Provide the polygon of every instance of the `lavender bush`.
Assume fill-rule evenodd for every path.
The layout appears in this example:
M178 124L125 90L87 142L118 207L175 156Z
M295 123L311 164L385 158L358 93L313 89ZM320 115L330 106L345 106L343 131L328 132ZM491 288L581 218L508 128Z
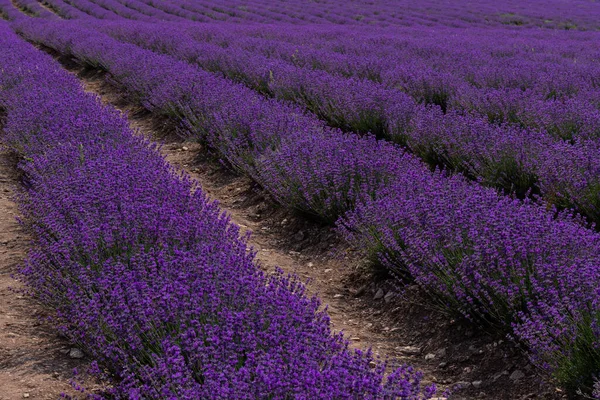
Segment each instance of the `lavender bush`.
M164 25L159 34L153 25L118 24L97 25L103 31L121 40L197 64L210 71L217 72L270 96L291 101L305 107L332 126L360 133L370 132L405 146L433 167L440 167L463 173L485 185L498 188L521 197L540 194L548 201L561 208L574 208L595 223L600 222L593 208L600 195L595 165L584 164L585 168L571 168L559 177L553 173L555 163L577 163L582 158L594 157L596 151L585 143L597 138L600 112L584 98L578 97L543 100L549 91L560 92L565 97L574 84L565 83L554 73L535 86L497 89L497 85L516 86L526 78L517 75L514 82L489 82L482 78L471 78L474 85L485 84L483 90L463 83L456 83L451 91L457 94L453 100L439 92L435 73L430 83L415 66L408 71L393 71L403 77L404 85L420 87L417 96L433 99L441 96L447 99L440 108L435 100L426 101L434 107L422 107L404 94L368 81L298 67L283 61L254 54L236 47L237 40L219 31L210 33L183 25ZM582 69L577 88L591 85L588 69ZM585 200L574 188L585 180ZM562 140L568 140L575 150L565 153ZM507 67L490 76L503 75ZM461 105L446 109L448 104Z
M527 346L532 361L552 374L570 392L591 392L600 368L598 345L598 235L587 223L600 221L598 138L598 51L588 44L597 40L597 12L591 2L516 2L512 0L451 3L405 0L401 12L392 0L368 4L285 2L277 5L261 0L241 2L128 0L68 1L50 0L60 15L86 21L70 23L28 18L1 0L0 8L20 34L91 67L107 71L111 79L148 110L180 122L194 138L204 141L231 165L254 178L281 203L337 223L341 232L359 249L378 258L397 275L415 280L444 308L512 336ZM41 236L60 242L53 254L76 275L80 265L91 266L81 286L108 292L94 277L120 288L104 270L143 281L130 304L140 304L155 291L168 299L174 289L187 299L185 281L194 281L225 294L227 308L219 302L186 300L202 314L202 329L231 337L236 346L251 339L220 330L224 321L236 327L235 316L251 309L260 321L276 318L260 312L261 304L251 299L273 296L272 292L239 287L239 303L222 279L235 281L236 277L213 266L230 265L221 254L243 254L226 246L236 237L215 233L215 245L205 250L173 228L143 236L139 227L180 227L198 237L196 227L172 212L169 195L155 195L147 185L132 209L118 205L110 208L128 223L90 231L83 208L32 225ZM152 376L176 376L178 396L191 395L205 376L183 368L189 360L211 365L212 359L199 359L189 348L219 348L211 335L195 340L181 334L190 331L189 319L154 297L148 321L169 320L164 334L130 341L137 348L150 349L129 376L114 370L130 388ZM119 164L96 158L98 147L73 135L73 141L57 140L71 152L54 156L40 135L16 134L17 124L12 122L13 146L32 159L25 167L34 187L63 199L43 178L55 175L72 186L123 179L120 189L140 187ZM413 396L410 368L392 374L387 386L367 391L375 396ZM285 277L266 278L249 274L243 279L301 299L299 286ZM238 377L256 360L227 349L231 376ZM37 122L19 121L30 132L44 132L51 114L45 110ZM34 282L49 282L70 292L62 274L45 274ZM271 379L267 371L259 387L270 393L289 393ZM182 257L206 266L209 278L179 265ZM23 74L4 75L3 91L18 89ZM97 159L119 172L115 177L95 176ZM104 302L115 308L130 301L118 291ZM123 356L121 365L131 365L130 352L110 347L107 340L102 347ZM94 215L107 215L91 199L84 196L81 200ZM345 372L356 361L361 367L370 356L342 358ZM311 304L302 319L319 322L321 316ZM131 320L115 327L117 334L128 338ZM70 232L71 222L85 221L73 237L54 232ZM158 23L159 19L185 19L212 23ZM97 198L114 205L114 191L100 192ZM249 330L258 338L273 325L262 324ZM172 264L186 279L163 272L163 266ZM39 98L54 98L38 95L18 105L24 111ZM158 202L164 221L145 208ZM391 144L373 139L368 133L406 147L410 154ZM249 383L240 377L227 395ZM129 152L115 156L138 166ZM49 250L40 252L40 264L47 264ZM165 377L159 390L173 390ZM193 204L182 194L178 204ZM374 382L361 379L360 390ZM59 125L47 132L67 132ZM344 348L343 342L333 339L335 348ZM154 278L157 267L166 278ZM509 197L484 186L502 189ZM28 171L40 162L44 169ZM266 308L275 316L279 307ZM69 165L69 176L59 167Z
M384 264L401 275L413 277L446 308L510 332L529 346L533 361L550 371L570 389L577 387L589 389L591 374L576 365L594 366L588 371L599 370L596 352L572 352L573 341L584 340L588 348L595 348L594 336L580 330L581 322L594 317L595 301L591 296L572 299L571 293L596 293L598 246L598 234L586 228L584 222L565 213L555 219L555 213L544 205L536 205L500 196L493 190L469 183L459 176L449 177L441 173L431 173L423 166L394 147L387 148L394 160L373 164L382 168L374 177L379 187L374 195L361 195L356 203L340 202L336 193L343 193L353 175L335 166L344 147L343 136L335 133L328 137L329 146L318 141L328 129L316 121L310 123L311 130L304 130L305 124L300 124L299 131L266 129L252 131L253 121L289 121L289 107L270 100L262 100L250 91L208 74L201 80L189 80L200 73L190 65L112 41L101 34L90 38L83 29L66 31L58 25L20 25L19 29L30 37L85 60L89 58L99 62L130 91L137 93L150 109L160 112L166 109L184 119L193 117L196 130L225 155L247 149L249 173L263 183L281 202L284 194L290 196L284 202L304 208L346 204L350 212L339 223L342 231L349 240L365 252L380 255ZM568 334L555 341L564 360L558 365L556 356L539 336L527 328L530 320L538 321L538 332L551 332L558 322L545 312L544 304L553 304L556 316L570 309L577 310ZM301 148L312 148L323 166L323 173L307 163L304 156L292 157ZM222 147L228 134L252 139L247 146ZM362 139L355 142L364 146L359 154L371 155L367 149L378 142ZM359 165L361 157L355 156L337 165ZM254 147L255 137L267 138L267 145ZM319 197L323 193L336 202L326 203ZM307 122L313 119L299 111L295 113ZM203 86L192 82L203 82L208 87L205 92L198 92ZM563 369L576 370L576 374L561 374ZM393 176L392 180L378 180L377 176ZM157 68L139 69L138 64ZM256 118L256 109L261 110L261 118ZM547 320L539 321L538 314L544 315ZM318 145L307 146L313 139ZM214 134L220 140L209 140ZM322 214L333 220L333 214ZM268 185L270 176L275 184Z
M280 272L266 277L255 264L238 229L189 179L173 172L153 146L133 134L122 115L100 104L98 98L84 92L75 78L62 70L53 60L13 35L5 25L0 24L0 43L5 50L0 56L0 105L6 114L3 139L24 157L19 166L25 174L28 189L19 197L26 223L34 237L33 249L23 273L33 295L56 310L61 331L98 361L99 370L115 378L114 385L106 395L116 398L158 399L171 398L430 398L435 388L421 388L421 374L403 366L384 380L385 364L374 360L370 352L351 351L341 334L331 334L328 318L316 298L308 298L301 282Z

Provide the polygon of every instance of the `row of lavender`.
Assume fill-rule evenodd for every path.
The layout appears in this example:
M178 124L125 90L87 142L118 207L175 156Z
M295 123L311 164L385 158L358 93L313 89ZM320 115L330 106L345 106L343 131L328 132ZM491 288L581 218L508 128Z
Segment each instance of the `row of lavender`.
M473 33L478 40L453 39L445 46L438 45L442 38L456 36L456 31L444 30L436 35L423 30L419 35L425 38L410 41L397 34L391 35L385 30L365 37L346 29L310 29L308 36L305 29L298 30L286 29L285 34L251 27L247 29L255 35L292 37L294 52L287 43L278 44L271 41L242 41L242 47L265 53L270 58L277 55L295 64L308 65L330 72L381 81L386 87L399 87L420 102L439 104L444 108L466 110L485 116L493 122L511 122L534 128L542 128L559 137L566 139L598 136L598 111L590 103L590 95L597 94L597 69L592 62L598 56L585 44L594 36L586 35L557 36L552 39L553 45L548 47L548 37L531 30L513 32L503 30L502 38L511 33L510 43L498 44L497 32L490 38L489 32L479 30ZM270 61L230 50L240 46L239 36L248 36L244 29L231 29L229 24L226 29L194 28L195 34L206 38L208 31L220 45L227 47L227 55L219 48L207 49L218 52L202 62L229 74L239 74L240 60L250 61L252 83L265 80L265 68L269 67L276 79L290 71L287 65L279 66ZM151 13L147 4L135 5L126 0L124 5L114 0L96 0L97 4L80 1L71 3L80 8L94 7L93 16L103 19L115 19L119 17L155 21L174 15ZM295 76L303 82L324 81L322 75L296 71ZM234 54L234 64L225 69L222 64L231 62ZM307 38L325 36L327 40L319 41ZM308 49L299 48L299 43L311 45ZM565 101L542 101L548 97ZM365 126L371 130L382 129L378 126ZM144 10L145 14L136 14L134 10ZM335 88L344 87L343 83L338 82ZM241 73L248 75L248 68ZM369 97L362 93L360 97Z
M35 0L14 0L13 4L22 12L28 15L36 17L54 19L59 17L50 11L46 9L39 3Z
M384 30L359 35L350 29L335 28L287 29L282 33L279 29L249 27L233 28L229 25L213 26L209 29L196 25L188 25L203 41L209 36L222 47L249 49L269 57L283 58L294 63L335 73L380 81L389 87L400 86L419 101L446 103L449 108L471 108L498 121L516 119L522 124L546 127L551 121L541 121L539 116L549 110L557 114L573 114L570 121L552 124L558 135L569 138L572 132L563 132L559 125L568 125L581 116L586 100L570 106L576 110L562 109L560 104L538 110L521 111L531 102L536 103L542 98L569 97L575 92L586 98L596 91L598 70L593 62L599 55L586 44L595 38L594 34L553 35L551 46L548 35L534 30L502 31L503 40L498 42L498 31L478 30L472 33L478 40L471 40L472 36L456 38L458 31L445 29L437 34L420 28L418 39L407 37L414 29L394 33ZM463 93L452 101L448 98L462 90L464 80L478 88L521 89L509 95L511 101L518 100L518 105L506 110L507 104L481 104L486 98L495 97L488 93ZM139 8L124 0L127 7L114 0L96 0L100 5L95 6L104 13L115 10L110 18L100 13L96 17L114 19L120 14L133 17L118 9L130 7L129 12ZM16 2L30 8L37 4L34 0L20 0ZM154 21L162 19L161 15L152 15L149 11L141 16ZM269 37L269 41L248 39L247 35ZM81 1L71 3L81 8L88 5ZM277 43L272 39L283 39L286 43ZM438 44L448 35L444 45ZM293 51L288 43L293 43Z
M99 362L99 372L108 373L117 379L109 394L118 398L136 399L257 398L392 398L413 399L430 397L434 388L420 390L420 375L404 367L393 372L383 385L385 365L372 359L370 354L351 351L341 335L331 335L327 314L319 310L319 300L306 297L303 286L294 278L279 274L267 277L255 266L237 227L188 179L175 173L149 143L133 134L121 114L102 105L95 96L84 93L77 80L47 56L20 39L5 25L0 23L0 105L5 115L3 141L24 157L19 166L25 174L26 191L19 198L26 223L36 238L24 274L34 296L56 309L61 330Z
M586 43L595 36L560 33L551 35L552 41L548 40L550 32L526 29L513 30L479 29L466 36L457 36L458 31L446 29L436 32L426 28L419 29L419 39L407 39L406 35L414 30L394 31L375 29L368 33L357 34L355 29L335 28L287 29L283 30L255 26L249 29L255 34L291 38L296 43L309 44L321 50L326 45L325 52L310 53L308 61L303 59L303 49L290 50L286 47L274 47L272 42L265 50L263 42L257 43L261 51L276 52L297 62L311 62L315 66L365 78L385 81L388 86L397 85L404 72L396 66L402 65L411 75L421 68L422 78L436 74L437 69L448 76L438 76L438 80L458 73L461 80L473 81L476 86L504 87L525 89L543 83L545 95L551 94L560 95L562 90L568 91L585 89L597 74L595 70L590 70L589 58L596 59L598 55ZM92 15L101 19L113 19L122 18L147 20L182 19L175 15L150 6L163 6L160 2L141 3L136 0L102 0L86 1L80 0L68 2L81 9L94 8ZM225 31L236 38L245 34L248 28L236 29L228 25L230 29L210 31L222 40ZM456 83L451 78L448 87L437 89L451 94ZM18 0L17 4L36 4L35 0ZM357 56L344 61L339 52ZM415 58L419 60L418 66L410 65ZM498 59L494 62L488 51ZM435 86L436 81L432 80L428 84ZM580 74L583 78L574 83ZM502 40L498 40L499 33L503 35ZM531 66L529 59L537 63ZM566 77L564 67L569 69ZM562 61L571 61L566 66ZM320 41L324 35L328 40ZM551 85L567 86L555 88Z
M303 23L345 24L375 26L389 26L423 24L428 25L445 25L465 27L476 25L524 25L566 29L595 29L599 22L592 16L597 9L592 3L577 1L573 3L532 1L525 3L513 0L506 0L502 2L484 1L474 4L470 2L460 2L440 3L434 0L424 1L412 0L399 3L393 0L377 1L356 1L348 2L336 0L325 2L306 3L301 1L236 0L225 3L218 0L203 0L196 3L228 20L237 21ZM180 0L174 4L188 2Z
M445 30L436 35L421 30L418 35L426 37L412 41L399 34L390 35L386 30L368 35L358 35L347 29L316 29L302 30L286 29L284 34L272 29L252 28L232 29L230 25L204 28L193 25L193 36L209 37L227 50L216 48L198 49L217 53L201 61L207 66L238 77L245 77L253 84L265 87L266 76L273 75L275 80L294 71L295 87L287 89L298 91L298 81L306 82L327 80L323 75L291 70L287 64L279 65L254 54L245 54L238 49L257 51L270 58L283 58L288 62L325 70L329 72L380 81L387 87L400 87L419 102L439 104L445 109L467 110L486 117L493 122L511 122L535 129L543 129L560 138L571 140L598 136L598 111L593 105L595 95L597 104L597 68L593 62L598 55L585 44L595 36L577 34L552 37L552 46L548 45L548 37L531 30L514 32L509 43L499 46L498 40L481 30L474 32L478 40L453 39L447 46L437 45L445 35L456 36L457 32ZM369 98L368 93L374 89L368 86L353 97ZM252 35L268 36L268 41L252 38L240 41L240 36L246 37ZM353 84L342 81L333 86L336 91ZM382 128L376 123L362 127L374 131ZM251 64L240 72L240 59ZM273 37L284 38L286 43L274 43ZM378 50L368 52L375 54L366 57L364 52L374 47ZM325 37L325 40L316 40L310 37ZM102 0L103 4L109 4L111 0ZM293 43L291 52L288 40ZM480 39L485 34L489 40ZM558 101L542 101L548 98ZM234 63L226 68L223 64ZM271 74L266 73L267 64ZM359 103L352 106L366 106Z
M484 321L512 333L529 346L533 361L550 371L571 390L590 388L595 373L600 371L600 350L597 344L599 282L600 236L584 227L578 219L565 214L554 215L543 206L502 197L492 190L473 184L458 176L450 177L438 172L432 173L413 157L390 144L339 132L327 127L317 119L288 104L266 99L246 88L198 69L189 64L121 43L76 23L28 22L17 24L17 30L29 39L51 47L64 54L74 56L88 66L104 69L132 95L149 109L182 121L191 132L208 143L230 162L256 179L281 202L319 215L326 220L338 219L340 230L360 248L380 256L388 267L400 275L411 276L446 307L479 321Z
M535 124L537 129L520 127L510 124L495 125L483 117L455 112L444 113L439 109L419 105L405 94L372 82L340 76L293 65L285 61L272 59L246 51L237 49L235 45L222 46L197 40L226 29L223 25L214 29L174 25L136 24L128 23L93 24L98 29L120 40L198 64L207 70L219 72L260 92L282 100L289 100L312 111L331 125L353 132L371 132L401 144L432 166L447 168L460 172L486 185L502 189L508 193L516 192L521 197L528 193L541 194L546 201L561 208L573 208L595 223L600 222L600 160L596 156L600 150L600 111L583 98L530 102L538 107L527 106L524 111ZM521 103L511 101L510 96L492 96L501 113L510 114ZM576 87L585 86L570 82L564 86ZM573 142L563 141L568 136Z
M177 55L244 82L270 95L287 96L312 108L319 106L319 100L311 98L325 91L319 86L332 86L334 92L343 91L343 97L355 97L353 107L362 110L373 104L362 104L357 100L380 96L402 102L402 96L391 89L399 87L420 103L440 105L443 111L454 110L487 118L492 123L517 123L524 127L541 129L558 138L570 140L598 137L598 67L593 62L599 55L594 51L586 50L586 41L595 38L592 34L578 34L562 40L559 44L548 46L548 41L533 34L524 39L522 33L503 49L488 35L488 40L480 39L467 50L464 41L453 41L447 46L438 45L439 37L431 36L417 39L388 34L384 31L361 38L346 29L290 28L283 35L270 28L247 26L233 28L229 25L168 24L159 26L161 31L166 31L167 37L161 37L150 30L156 25L135 25L130 29L123 23L108 26L106 30L119 29L121 38ZM383 85L369 84L357 87L357 80L345 79L339 76L372 80ZM362 129L370 129L373 133L383 128L374 124L363 123ZM340 120L353 129L352 121L344 122L342 116L332 115L329 120ZM375 55L365 56L368 46L380 49ZM184 44L174 41L174 36L182 37ZM316 110L327 117L326 110ZM535 52L530 51L528 46L537 48ZM316 71L330 72L333 76ZM593 104L595 94L597 105Z
M307 23L326 24L380 26L412 26L416 25L464 27L481 26L521 26L568 29L596 30L599 24L595 16L597 10L593 3L579 0L568 3L554 1L550 3L538 0L524 3L514 0L506 0L500 3L491 1L479 2L475 5L467 2L440 3L432 0L426 1L406 0L399 4L392 0L373 2L349 2L333 1L308 3L297 1L283 1L251 0L222 2L217 0L206 0L198 1L180 0L173 2L162 0L81 0L75 1L53 0L42 0L61 3L63 9L76 8L90 15L99 16L105 14L92 4L96 4L126 18L138 19L141 14L152 14L168 20L173 16L190 20L205 22L214 21L303 24ZM157 10L156 14L150 8ZM132 13L131 9L139 13Z
M594 90L598 85L598 67L594 64L599 52L587 44L597 37L597 33L567 32L555 33L530 29L513 30L472 28L467 32L459 29L414 27L394 30L373 29L366 33L348 27L322 26L299 27L289 26L284 30L269 26L217 24L210 29L205 25L187 24L188 32L204 41L210 41L223 47L248 50L271 58L282 59L297 65L326 71L345 76L372 80L388 87L398 87L407 92L417 100L433 102L426 95L427 85L446 98L446 103L440 103L450 108L466 108L464 97L468 98L466 82L478 89L519 89L528 93L532 100L570 97L574 94Z

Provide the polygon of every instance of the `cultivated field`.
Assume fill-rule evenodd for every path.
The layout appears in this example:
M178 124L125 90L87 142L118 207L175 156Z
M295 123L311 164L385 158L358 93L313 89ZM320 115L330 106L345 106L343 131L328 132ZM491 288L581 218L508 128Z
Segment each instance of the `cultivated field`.
M0 243L0 399L73 397L119 399L568 399L600 397L600 51L600 2L582 0L446 2L431 0L0 0Z

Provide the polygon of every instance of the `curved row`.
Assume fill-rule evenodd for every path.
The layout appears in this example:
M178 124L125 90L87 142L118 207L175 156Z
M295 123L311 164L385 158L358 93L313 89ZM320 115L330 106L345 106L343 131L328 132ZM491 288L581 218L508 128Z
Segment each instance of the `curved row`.
M599 26L594 14L596 9L593 3L582 1L567 4L560 1L530 1L526 3L512 0L506 0L501 3L490 1L479 2L475 5L468 2L441 3L434 1L411 0L403 2L401 8L396 1L360 2L313 2L252 0L223 2L218 0L197 0L192 3L212 19L236 21L241 20L260 23L285 22L297 24L310 23L349 25L369 27L378 26L408 26L415 25L463 27L480 26L539 27L557 29L571 29L594 30ZM190 4L191 2L181 0L171 3L175 5Z
M546 2L532 1L525 3L512 0L506 0L500 4L492 1L479 2L475 7L471 4L462 2L443 4L433 1L424 2L415 0L405 1L400 9L394 1L383 1L374 3L354 2L350 3L337 1L308 3L294 2L276 2L261 0L224 2L211 0L194 1L182 0L167 2L160 0L142 0L145 4L156 9L191 20L204 22L215 21L305 24L341 25L375 27L427 26L434 27L488 27L519 28L526 27L571 30L595 30L599 27L595 15L596 9L593 3L577 0L572 4L559 1ZM124 2L115 0L115 2L128 5Z
M31 16L43 18L56 18L57 16L44 8L35 0L14 0L14 5L26 14Z
M413 27L394 30L375 28L366 33L344 26L288 26L282 30L273 25L260 26L247 24L232 26L225 24L198 25L189 23L177 25L192 36L232 49L243 49L272 58L285 60L296 65L384 83L387 87L399 87L421 101L427 100L411 80L423 80L421 91L427 90L426 85L447 94L449 107L465 107L460 101L452 103L451 99L466 82L476 88L513 89L527 90L532 99L560 98L597 87L597 51L587 45L597 37L596 33L571 32L552 36L552 41L548 40L549 32L530 29L515 30L474 28L466 32L460 29L445 28L433 31L425 27Z
M84 93L77 80L53 60L14 35L6 26L0 23L0 69L0 105L6 116L2 140L24 157L18 166L26 176L26 191L19 199L27 224L36 238L24 274L33 295L56 310L61 331L99 362L98 373L108 373L117 379L108 393L115 398L131 399L262 398L389 398L414 399L430 397L434 388L420 390L420 375L405 367L392 372L384 383L385 365L358 351L350 351L341 334L331 335L327 314L319 310L318 299L306 297L303 286L295 278L278 274L269 277L262 275L237 228L191 181L172 170L153 146L134 134L118 111L103 106L95 96Z
M165 35L157 35L155 24L130 26L123 24L107 27L105 31L121 38L187 59L211 70L241 81L267 94L291 98L334 122L341 120L341 116L329 116L312 97L327 94L321 86L333 86L332 92L343 91L339 96L365 98L381 96L389 103L403 99L396 89L407 92L416 102L439 105L443 110L462 112L487 118L492 123L512 123L528 128L541 129L560 139L575 140L599 137L600 111L591 104L587 95L599 86L595 51L579 51L593 35L584 33L549 48L546 41L538 40L535 36L511 38L509 54L494 56L494 51L500 52L497 41L488 35L487 41L480 36L467 47L464 39L451 41L447 47L438 44L440 37L422 32L426 38L413 39L383 31L366 38L355 37L345 29L304 28L298 38L303 44L308 32L325 35L326 50L313 49L315 40L311 39L307 49L296 43L275 43L266 30L247 25L231 28L229 24L203 25L178 23L162 25L159 30ZM348 128L368 130L377 134L383 127L365 122L362 127L346 122ZM368 47L377 46L381 54L365 57ZM576 52L578 59L562 56L565 52ZM520 51L520 47L534 46L536 51ZM376 82L357 85L363 77ZM354 106L360 109L366 105L354 100ZM350 72L366 70L356 76ZM302 59L306 49L309 59ZM356 47L354 55L348 47ZM258 34L269 38L253 37ZM350 36L346 40L339 37Z
M600 353L597 343L598 332L587 329L598 323L600 235L584 227L581 221L566 214L555 215L543 206L502 197L494 191L471 183L458 176L450 177L438 172L431 173L413 157L386 143L344 135L327 129L317 120L288 105L265 99L246 88L197 69L188 64L116 41L75 24L37 23L20 23L17 29L28 38L75 57L90 66L102 68L150 110L182 121L190 131L215 148L226 158L252 176L283 202L289 204L300 197L303 206L315 212L325 206L334 215L354 209L339 221L341 231L362 250L378 255L388 267L400 274L412 276L448 309L508 331L529 346L533 360L551 371L571 391L590 388L595 373L600 370ZM375 181L372 193L365 190Z
M444 114L439 109L419 106L405 94L385 88L372 82L337 77L322 71L309 70L247 53L240 53L214 44L197 42L185 34L185 30L171 24L163 25L158 29L153 25L113 23L105 25L98 23L93 27L122 41L127 42L197 64L209 71L216 71L251 88L279 99L289 100L306 107L331 125L353 132L370 132L405 146L431 166L447 168L460 172L482 183L523 197L529 194L541 194L544 200L561 208L573 208L594 223L600 223L600 159L596 157L600 149L600 139L582 136L572 144L555 138L543 131L523 129L512 125L490 125L484 119L452 112ZM600 110L589 117L590 135L597 130L600 123ZM579 116L566 114L567 122L573 119L583 121Z

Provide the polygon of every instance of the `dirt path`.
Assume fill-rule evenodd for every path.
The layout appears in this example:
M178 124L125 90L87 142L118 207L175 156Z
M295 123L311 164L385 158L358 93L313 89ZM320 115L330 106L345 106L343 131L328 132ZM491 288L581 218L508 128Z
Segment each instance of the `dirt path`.
M428 306L433 303L416 287L396 288L393 280L375 275L340 239L332 229L310 221L276 205L264 191L247 178L228 171L203 145L176 137L174 126L151 115L122 96L119 90L106 83L101 75L81 74L79 68L69 65L71 72L77 73L86 91L99 95L104 103L115 107L128 115L131 126L147 138L163 141L162 151L168 161L177 169L197 180L208 195L219 202L221 207L242 230L253 232L249 243L257 252L257 260L266 271L277 267L308 280L309 293L316 294L327 307L334 331L343 330L353 347L372 348L376 355L393 360L391 366L407 363L424 372L426 382L434 382L443 390L451 387L456 388L452 399L561 399L564 395L552 386L544 383L542 377L526 360L515 345L474 330L472 326L462 324Z
M15 220L19 210L12 199L18 184L14 167L16 162L9 153L0 147L0 399L7 400L28 398L35 399L58 399L61 393L76 394L68 381L73 377L73 368L82 369L88 362L84 359L74 359L69 356L70 348L64 339L57 336L56 332L44 319L47 315L44 308L34 303L33 299L18 292L24 285L13 277L25 257L29 243L28 235Z

